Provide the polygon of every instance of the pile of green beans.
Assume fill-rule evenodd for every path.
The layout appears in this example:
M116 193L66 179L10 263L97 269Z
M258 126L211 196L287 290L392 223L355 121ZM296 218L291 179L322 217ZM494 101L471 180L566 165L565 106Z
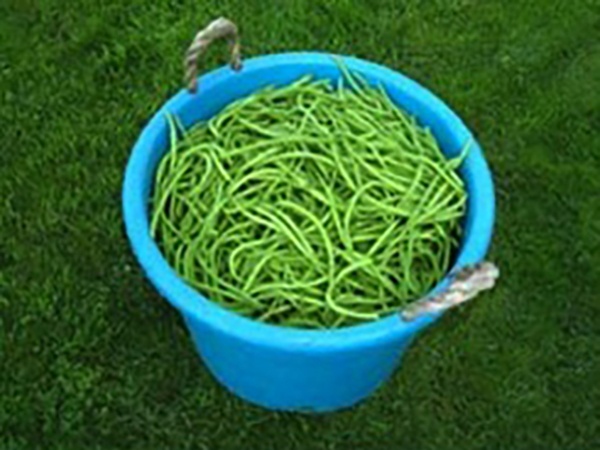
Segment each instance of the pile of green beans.
M305 77L283 88L269 87L233 103L211 119L186 130L170 115L170 148L158 166L151 204L151 232L169 262L183 279L213 301L240 314L274 324L306 328L340 327L380 318L423 296L447 273L461 234L460 223L465 211L466 195L463 183L455 172L467 152L451 160L444 156L430 131L420 126L415 119L395 106L382 88L370 87L348 72L338 85Z

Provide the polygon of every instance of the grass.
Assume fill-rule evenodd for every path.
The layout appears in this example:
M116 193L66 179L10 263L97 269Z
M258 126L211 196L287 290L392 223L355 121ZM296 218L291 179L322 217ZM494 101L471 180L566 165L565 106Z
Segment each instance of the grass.
M177 1L5 0L0 3L0 356L0 447L4 449L255 449L437 448L484 449L579 449L600 447L600 195L600 3L596 0L451 0ZM198 360L178 315L148 286L131 254L123 230L120 208L122 174L133 142L150 114L181 87L181 54L197 29L219 14L231 17L241 25L246 56L305 48L357 55L398 69L432 89L448 102L476 133L495 173L498 199L497 230L491 257L504 271L497 290L446 316L411 348L395 376L369 400L350 410L324 416L272 413L244 403L220 388ZM209 52L206 68L224 63L223 48Z

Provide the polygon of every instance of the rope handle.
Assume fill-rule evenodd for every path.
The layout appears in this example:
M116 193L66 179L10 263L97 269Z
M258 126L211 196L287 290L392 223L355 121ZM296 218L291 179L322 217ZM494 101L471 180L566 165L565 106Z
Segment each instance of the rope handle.
M406 307L401 313L402 318L407 321L411 321L425 314L437 313L454 307L474 298L483 291L488 290L493 288L500 274L498 267L490 262L483 262L473 265L464 267L455 273L447 289L436 295L426 297Z
M215 40L223 38L227 39L230 47L230 65L233 70L238 71L242 69L239 33L236 24L222 16L209 24L203 29L198 32L188 49L185 56L185 82L190 93L195 93L197 89L198 59L205 51L211 43Z

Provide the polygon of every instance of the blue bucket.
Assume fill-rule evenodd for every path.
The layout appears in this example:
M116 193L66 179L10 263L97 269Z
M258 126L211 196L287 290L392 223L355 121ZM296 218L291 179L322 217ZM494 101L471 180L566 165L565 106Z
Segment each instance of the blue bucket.
M123 206L126 231L137 259L153 285L182 315L195 345L205 364L219 381L231 391L246 400L270 409L312 412L323 412L348 407L365 398L387 379L399 363L402 354L418 332L436 320L440 314L422 316L408 323L397 314L370 323L333 330L301 330L260 323L233 313L212 302L184 282L167 263L149 232L148 205L155 172L159 161L168 148L167 112L176 114L186 127L215 115L228 104L269 85L284 86L307 74L312 74L315 78L337 80L341 75L332 55L316 53L287 53L247 59L240 73L224 67L202 76L199 81L199 93L193 96L183 90L166 103L149 122L136 143L127 166L123 189ZM494 197L492 177L479 146L461 120L440 100L420 85L400 74L382 66L351 57L342 57L349 69L357 72L373 85L381 83L394 102L430 127L448 157L456 156L468 140L472 140L469 154L459 170L469 193L464 236L455 264L459 267L484 260L491 239L494 217ZM437 291L447 284L447 278L437 286Z

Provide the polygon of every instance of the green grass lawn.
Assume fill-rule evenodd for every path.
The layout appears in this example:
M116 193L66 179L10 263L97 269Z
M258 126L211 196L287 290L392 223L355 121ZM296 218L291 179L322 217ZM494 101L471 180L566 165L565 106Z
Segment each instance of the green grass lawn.
M1 0L0 13L0 449L379 449L600 449L600 91L600 2L596 0L209 0L96 0ZM121 220L120 191L125 164L138 133L153 112L182 86L182 54L197 29L221 14L239 22L246 56L293 50L321 50L356 55L404 72L444 98L477 134L495 175L498 203L497 227L491 256L504 273L497 290L448 315L416 342L391 380L370 399L349 411L320 416L274 413L246 404L218 386L198 359L180 318L145 280L130 251ZM225 62L224 46L210 51L204 67L213 68Z

